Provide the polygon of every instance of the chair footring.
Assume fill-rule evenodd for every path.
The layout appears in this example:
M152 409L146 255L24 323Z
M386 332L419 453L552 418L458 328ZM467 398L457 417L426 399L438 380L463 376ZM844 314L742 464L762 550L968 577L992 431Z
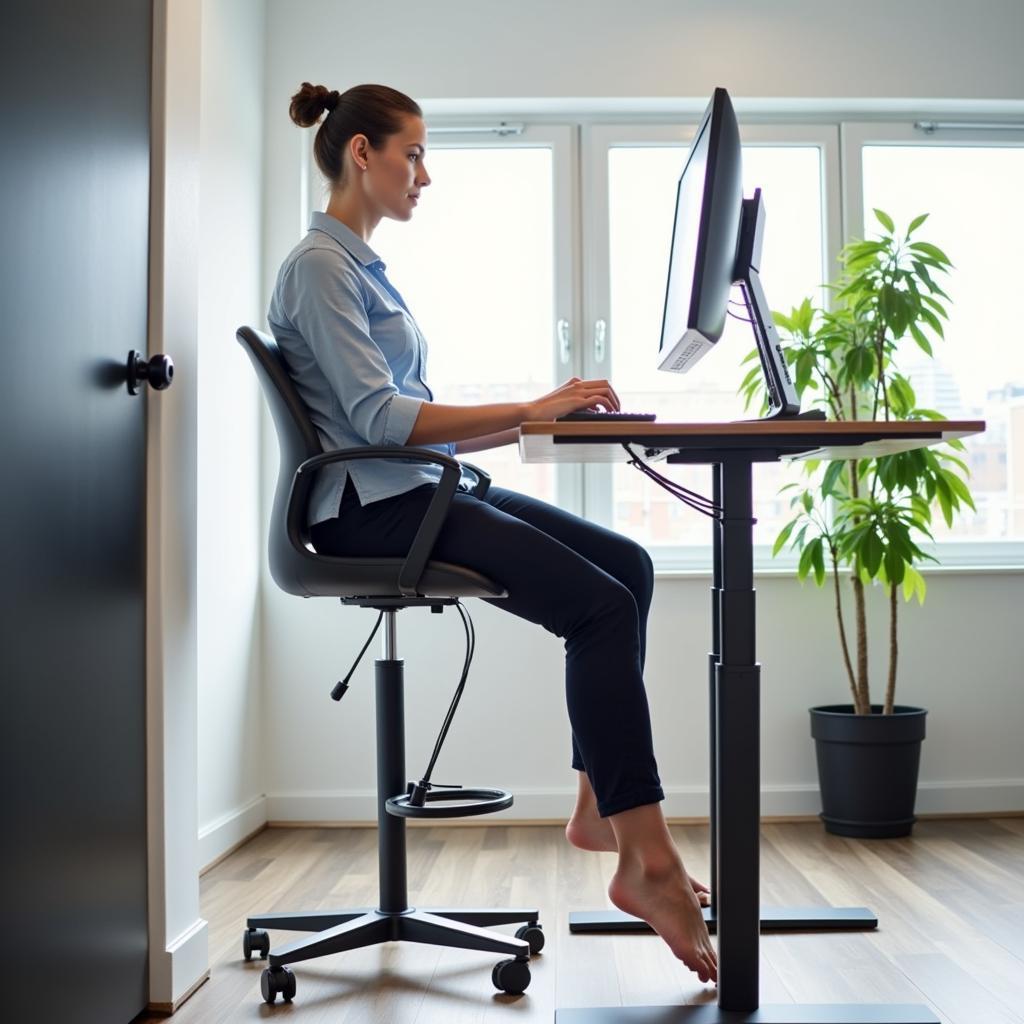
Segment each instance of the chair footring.
M386 813L405 818L454 818L494 813L512 807L513 795L505 790L486 788L447 788L427 791L424 795L425 802L422 806L410 804L411 794L405 793L386 800Z

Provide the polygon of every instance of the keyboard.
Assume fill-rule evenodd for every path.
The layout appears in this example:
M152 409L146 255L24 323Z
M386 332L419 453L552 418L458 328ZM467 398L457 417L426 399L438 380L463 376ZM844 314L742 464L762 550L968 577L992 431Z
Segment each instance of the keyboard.
M641 421L648 422L656 420L656 413L636 413L617 411L601 411L581 410L566 414L558 418L555 422L636 422Z

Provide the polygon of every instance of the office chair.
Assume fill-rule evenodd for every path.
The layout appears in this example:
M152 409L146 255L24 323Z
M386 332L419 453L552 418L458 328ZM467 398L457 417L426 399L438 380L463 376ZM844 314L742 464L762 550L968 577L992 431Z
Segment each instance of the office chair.
M280 467L270 524L269 566L276 584L291 595L340 598L341 604L380 610L385 626L382 657L375 663L376 703L379 905L376 909L264 914L248 917L242 950L247 961L255 951L270 964L261 974L262 998L272 1005L279 993L289 1002L296 994L296 980L288 964L387 941L407 941L509 954L491 970L495 987L509 994L521 994L530 982L529 957L544 947L538 909L418 909L408 906L405 819L409 817L446 817L488 813L512 805L511 793L493 789L454 790L454 798L428 786L406 784L402 663L397 654L395 615L402 608L429 606L436 613L466 597L506 597L503 587L469 568L430 559L431 551L460 478L460 469L468 469L477 478L474 493L481 497L490 482L485 472L428 449L372 446L324 452L274 339L246 326L235 335L251 359L272 414L280 447ZM364 458L385 458L442 465L441 480L405 558L331 557L315 553L309 542L305 511L316 470L331 463ZM267 927L315 933L271 952ZM483 926L526 922L511 938ZM340 682L332 695L338 700L346 685Z

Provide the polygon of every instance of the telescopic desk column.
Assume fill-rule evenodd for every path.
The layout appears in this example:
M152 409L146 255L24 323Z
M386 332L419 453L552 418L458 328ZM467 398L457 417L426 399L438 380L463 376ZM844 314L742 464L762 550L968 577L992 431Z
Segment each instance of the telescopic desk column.
M758 1007L760 755L759 742L759 667L755 662L755 619L752 559L752 531L751 462L743 456L720 463L721 509L719 524L722 573L719 594L719 661L716 674L716 773L717 925L719 960L719 1007L724 1010L751 1011Z
M710 904L704 918L714 923L718 913L717 846L717 674L720 655L719 596L722 585L721 534L719 521L716 517L712 522L713 575L711 591L712 650L709 654L709 684L708 688L709 704L709 802ZM721 478L721 464L712 464L712 498L715 509L721 508L722 497Z

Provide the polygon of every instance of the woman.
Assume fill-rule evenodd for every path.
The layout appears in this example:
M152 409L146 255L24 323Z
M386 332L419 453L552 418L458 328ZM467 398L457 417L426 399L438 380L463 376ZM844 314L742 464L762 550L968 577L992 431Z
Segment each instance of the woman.
M426 343L368 241L383 217L407 222L431 179L425 167L426 130L419 106L404 94L382 86L362 85L341 93L305 83L291 101L290 116L299 126L310 127L327 114L314 139L314 156L331 189L326 212L313 214L309 233L283 261L267 318L326 450L366 444L427 447L459 455L515 442L521 422L552 420L568 412L599 406L618 410L619 401L609 381L573 379L531 402L462 406L436 404L425 378ZM581 849L617 851L619 860L608 893L615 906L648 922L702 981L717 980L717 958L699 907L708 889L689 877L668 831L659 803L664 797L656 767L643 675L647 618L653 590L653 564L643 548L620 535L527 496L493 486L482 500L462 488L456 493L431 556L470 567L503 584L509 596L495 604L565 639L567 704L573 733L572 766L578 773L578 800L565 834ZM440 475L439 467L382 460L364 460L325 468L314 486L310 502L310 535L318 552L341 555L365 552L398 557L408 550Z

